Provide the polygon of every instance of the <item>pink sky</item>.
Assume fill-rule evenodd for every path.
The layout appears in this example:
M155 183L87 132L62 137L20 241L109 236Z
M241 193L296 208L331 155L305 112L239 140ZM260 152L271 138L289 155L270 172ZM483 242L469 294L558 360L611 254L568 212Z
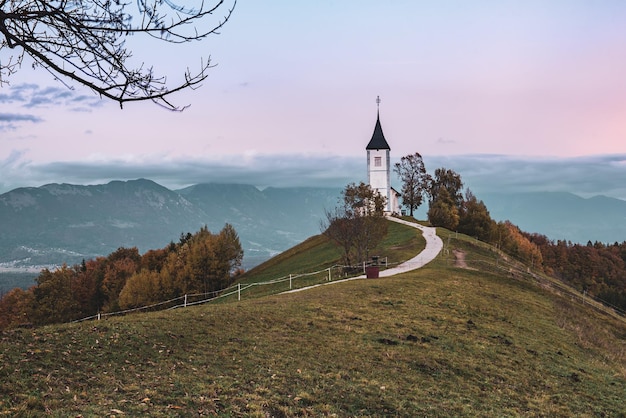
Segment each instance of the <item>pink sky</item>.
M134 55L175 77L210 54L216 65L202 88L176 96L174 102L192 105L183 113L171 113L149 103L129 104L121 111L116 104L103 102L83 87L69 92L46 72L25 67L0 90L0 193L12 187L73 180L55 174L45 177L45 167L56 164L89 163L94 169L122 162L135 166L163 167L165 173L171 164L218 162L236 167L257 164L259 156L278 155L325 157L361 157L372 132L376 115L376 96L381 96L381 121L394 158L416 152L429 157L483 154L507 155L516 158L566 158L626 153L626 1L595 2L571 0L541 1L336 1L300 2L286 1L260 2L240 0L232 18L219 35L181 49L138 44ZM112 170L110 179L120 174Z

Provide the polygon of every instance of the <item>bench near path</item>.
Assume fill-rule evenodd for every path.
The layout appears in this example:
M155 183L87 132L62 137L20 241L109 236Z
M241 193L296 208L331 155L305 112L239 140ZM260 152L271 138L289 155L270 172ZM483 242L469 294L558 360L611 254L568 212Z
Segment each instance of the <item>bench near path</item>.
M418 254L409 260L394 267L379 272L379 277L387 277L413 270L420 268L436 258L443 248L443 242L436 234L436 228L423 226L419 224L402 220L394 217L387 217L388 220L416 228L421 230L426 242L425 248ZM301 288L290 290L282 293L293 293L321 286L343 282L351 280L365 279L367 275L361 275L355 277L333 281Z

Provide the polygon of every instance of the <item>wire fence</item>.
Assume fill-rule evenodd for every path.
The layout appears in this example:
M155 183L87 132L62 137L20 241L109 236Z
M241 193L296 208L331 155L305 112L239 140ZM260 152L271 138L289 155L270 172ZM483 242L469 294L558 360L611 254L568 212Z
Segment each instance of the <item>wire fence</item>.
M388 263L386 257L377 261L366 261L354 266L342 265L338 264L312 272L295 273L267 281L250 283L238 283L223 289L204 293L188 294L167 300L144 306L112 312L100 313L72 321L73 323L94 320L99 320L109 317L126 315L131 313L161 311L188 307L236 297L239 302L245 293L252 297L273 294L337 280L356 277L366 274L366 269L373 265L386 269L403 263ZM266 292L254 292L257 288L271 286Z
M355 266L335 265L311 272L301 273L295 273L267 281L250 283L239 283L220 290L205 293L187 294L175 298L145 306L113 312L101 313L76 320L71 322L79 322L91 320L100 320L107 317L124 315L140 312L148 312L184 308L231 298L240 301L244 294L253 297L274 294L343 279L359 277L366 274L367 267L375 265L383 270L402 264L410 268L410 262L387 263L387 257L377 262L371 261L366 261ZM522 280L531 280L541 286L566 295L572 300L592 307L597 310L617 317L623 320L626 315L625 311L602 299L577 291L569 285L529 267L519 261L513 259L499 250L494 249L494 257L473 256L464 260L468 267L490 272L506 273L510 278ZM454 261L449 251L450 245L448 239L448 245L439 255L449 264Z

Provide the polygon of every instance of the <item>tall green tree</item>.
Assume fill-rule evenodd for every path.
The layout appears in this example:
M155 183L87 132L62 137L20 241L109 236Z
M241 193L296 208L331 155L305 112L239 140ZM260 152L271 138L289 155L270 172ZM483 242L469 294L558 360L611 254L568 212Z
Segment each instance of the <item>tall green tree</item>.
M441 167L435 170L434 176L431 181L428 193L430 196L430 203L428 213L428 218L432 225L444 227L455 231L460 222L460 216L463 204L463 198L462 191L463 183L459 174L452 170Z
M445 189L447 193L447 199L451 199L453 205L459 210L461 209L463 198L462 191L463 187L463 183L460 175L453 170L442 167L435 170L434 175L431 180L429 190L430 200L431 204L437 200L443 189Z
M422 157L418 152L401 157L401 161L394 165L394 171L400 178L402 182L402 201L403 205L409 208L410 216L413 216L413 212L423 203L424 196L427 192L431 181L431 177L427 174Z
M227 223L215 238L213 250L214 258L216 262L214 266L217 276L214 290L218 290L229 286L232 282L233 276L240 267L242 262L244 253L238 234L232 225Z
M325 235L326 235L343 249L343 263L348 267L364 261L369 257L369 251L377 246L383 239L387 231L387 222L384 216L385 198L376 190L362 182L357 185L353 183L347 185L343 191L338 206L331 211L326 210L326 218L321 225Z
M456 230L460 220L459 211L453 200L450 196L446 188L442 188L438 193L436 199L429 205L428 216L429 221L433 226L446 228L450 230Z
M467 189L460 213L458 228L458 232L466 234L488 243L492 239L492 235L495 228L495 221L493 221L486 206L482 200L479 201L469 188Z

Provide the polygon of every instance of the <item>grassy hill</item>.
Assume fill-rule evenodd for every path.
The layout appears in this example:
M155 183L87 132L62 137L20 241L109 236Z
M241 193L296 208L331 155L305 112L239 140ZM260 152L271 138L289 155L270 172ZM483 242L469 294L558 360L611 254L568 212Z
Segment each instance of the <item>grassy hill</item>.
M252 416L626 416L626 324L623 319L603 313L532 276L489 247L462 236L440 231L447 246L441 257L422 269L390 278L350 281L291 294L281 294L197 307L37 329L20 329L3 333L0 348L0 413L16 416ZM249 282L297 271L329 249L320 237L303 243L310 249L275 258L243 279ZM407 242L417 239L405 229L392 229L385 248L407 251ZM463 251L468 268L459 268L454 262L454 250Z

